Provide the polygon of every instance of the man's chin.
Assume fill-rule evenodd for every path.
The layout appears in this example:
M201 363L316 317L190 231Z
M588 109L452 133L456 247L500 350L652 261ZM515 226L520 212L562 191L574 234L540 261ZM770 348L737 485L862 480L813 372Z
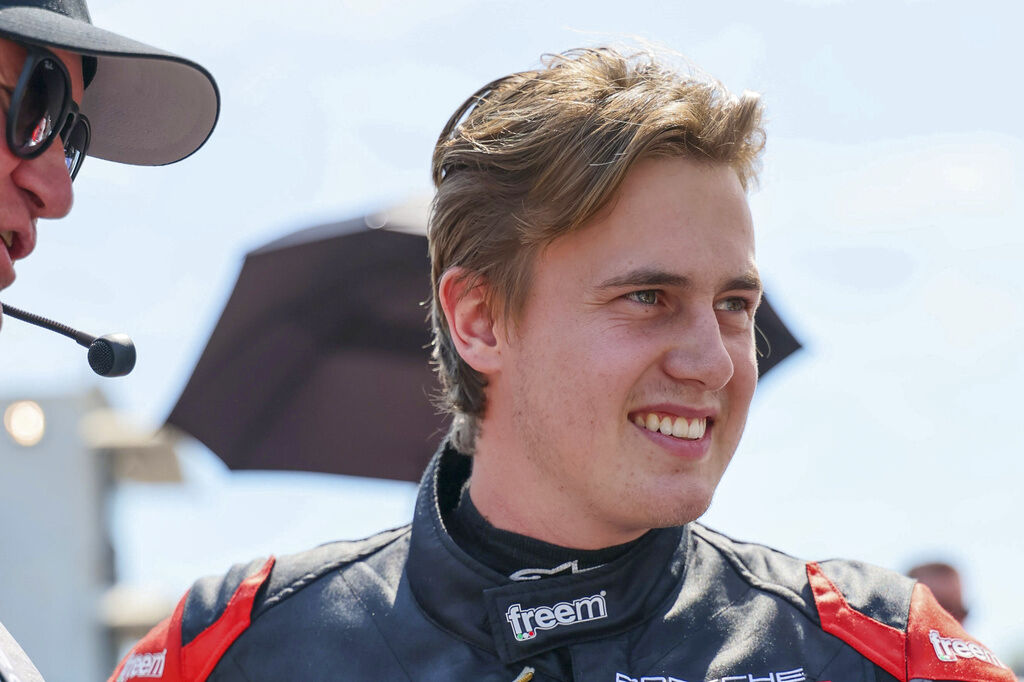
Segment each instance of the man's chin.
M702 516L709 508L712 498L712 493L688 495L683 499L672 500L663 497L656 503L647 505L645 509L638 510L645 519L644 525L649 528L663 528L681 526L696 520Z

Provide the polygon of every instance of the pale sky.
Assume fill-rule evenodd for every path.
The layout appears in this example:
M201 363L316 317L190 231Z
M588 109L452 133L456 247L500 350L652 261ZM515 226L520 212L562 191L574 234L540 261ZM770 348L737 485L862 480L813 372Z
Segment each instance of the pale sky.
M222 308L246 251L297 228L348 218L429 190L429 156L438 131L458 104L493 77L535 66L541 53L632 38L677 50L733 89L761 91L766 105L768 141L761 187L751 195L760 268L774 302L807 347L760 386L744 440L705 521L723 532L812 559L846 556L902 570L921 558L949 558L963 567L973 616L968 628L1003 657L1024 649L1020 568L1024 564L1020 397L1024 360L1018 351L1024 331L1023 235L1024 143L1020 130L1021 11L1017 3L919 1L575 2L347 2L315 0L285 9L281 3L184 0L167 4L92 0L94 23L197 59L215 73L223 98L221 119L207 147L179 165L139 169L88 159L76 183L76 207L69 219L40 226L40 244L2 300L98 333L127 331L139 346L139 367L125 380L94 378L75 344L8 320L0 337L3 391L62 392L98 385L141 425L158 426L176 401ZM215 458L197 446L185 454L187 483L179 488L132 486L117 496L115 529L121 578L177 597L194 578L268 552L284 553L402 523L410 516L414 486L307 474L227 473Z

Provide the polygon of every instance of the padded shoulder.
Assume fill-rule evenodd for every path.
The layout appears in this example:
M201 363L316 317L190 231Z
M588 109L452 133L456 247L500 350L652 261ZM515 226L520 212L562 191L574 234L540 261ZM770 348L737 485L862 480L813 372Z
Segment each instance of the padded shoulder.
M695 537L706 542L727 560L735 572L756 589L781 597L810 618L814 622L818 622L812 594L806 574L806 562L765 545L739 541L694 522L691 528Z
M907 630L912 595L915 581L896 572L866 563L856 561L832 559L818 563L824 574L839 591L849 606L877 621L899 630Z
M409 534L411 526L408 525L385 531L361 540L331 542L297 554L280 557L271 573L264 592L258 599L253 611L254 619L270 608L327 575L354 562L365 560L376 554L383 552L399 539Z
M335 570L379 552L410 531L408 526L380 533L364 540L329 543L305 552L277 559L273 557L236 565L222 575L198 580L179 603L172 616L157 626L134 646L110 678L111 682L127 682L136 678L161 677L167 682L202 680L214 669L227 649L249 628L252 621L269 608Z
M252 613L253 620L276 604L331 572L348 564L365 558L381 550L398 538L409 532L409 525L382 532L361 540L332 542L295 554L276 558L273 568L256 598ZM236 565L222 576L203 578L194 584L187 596L182 627L182 643L186 644L219 618L241 582L258 571L267 559L258 559L249 563Z
M268 560L268 556L243 564L237 564L230 568L223 576L209 576L197 580L185 596L182 614L181 637L182 646L188 645L202 632L218 620L224 613L229 602L245 579L258 573Z
M880 678L902 681L956 680L962 682L1015 682L1012 673L992 652L967 635L959 624L940 607L926 587L893 571L857 561L837 560L806 562L763 545L741 542L697 524L692 526L694 536L710 545L730 563L734 571L755 588L784 598L806 614L826 632L840 639L878 667Z
M739 541L694 523L694 533L710 543L729 560L740 575L757 588L784 596L803 610L817 613L816 602L808 577L808 562L763 545ZM825 575L852 608L886 625L902 630L906 630L911 597L915 581L890 570L856 561L834 559L818 563Z
M843 640L900 682L925 682L935 680L955 680L959 682L1015 682L1015 676L991 651L969 636L955 619L940 607L926 586L910 581L906 615L900 614L896 626L882 622L855 607L821 565L810 563L807 568L822 626L825 631ZM891 611L894 602L903 603L903 591L907 586L906 582L887 590L884 584L864 584L850 569L854 566L830 563L832 574L846 582L852 597L858 599L877 615L884 616Z
M181 599L171 616L159 624L137 643L114 671L110 682L126 682L133 679L159 677L168 682L205 680L216 665L223 653L250 624L250 617L256 597L266 581L275 561L270 558L251 574L235 582L235 576L245 572L241 568L232 574L233 592L214 619L187 643L182 642L183 623L189 595ZM211 599L217 599L218 591L215 582L210 591Z

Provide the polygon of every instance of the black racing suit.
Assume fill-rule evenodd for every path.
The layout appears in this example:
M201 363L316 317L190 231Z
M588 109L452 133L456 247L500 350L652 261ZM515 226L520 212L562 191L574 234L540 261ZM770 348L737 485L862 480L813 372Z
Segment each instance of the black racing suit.
M591 570L517 582L469 557L452 539L441 520L457 501L470 467L468 458L447 447L433 459L423 479L412 524L356 542L336 542L293 556L236 566L222 577L198 580L171 616L136 645L110 678L119 681L159 678L165 681L397 680L651 682L881 682L920 680L1015 682L1015 677L990 651L973 640L937 604L926 587L883 569L848 561L804 562L760 545L737 542L696 523L650 532L622 557Z

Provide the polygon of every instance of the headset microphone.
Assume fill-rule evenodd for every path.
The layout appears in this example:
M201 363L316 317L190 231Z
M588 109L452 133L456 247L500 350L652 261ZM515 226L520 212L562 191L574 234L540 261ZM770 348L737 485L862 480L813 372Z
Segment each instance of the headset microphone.
M133 342L127 335L120 333L110 334L97 338L59 323L1 303L3 314L44 328L63 335L76 341L79 345L88 348L88 359L90 366L97 374L107 377L124 376L131 372L136 363L136 352Z

